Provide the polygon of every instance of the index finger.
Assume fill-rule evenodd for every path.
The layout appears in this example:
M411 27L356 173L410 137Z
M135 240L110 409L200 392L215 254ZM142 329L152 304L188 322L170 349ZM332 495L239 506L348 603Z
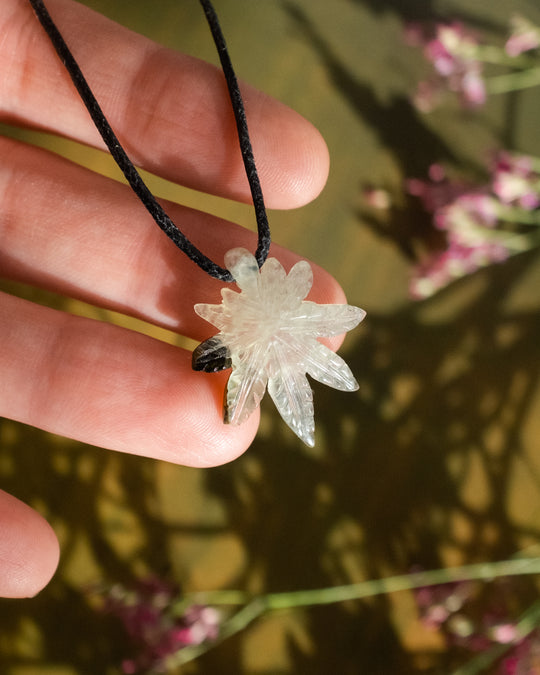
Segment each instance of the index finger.
M243 166L233 117L223 75L219 69L202 61L167 49L70 0L47 0L47 7L71 49L113 128L134 163L167 179L198 190L243 201L251 200ZM29 3L18 0L2 0L0 7L0 67L5 75L0 86L0 119L45 129L101 148L103 144L55 51L35 17ZM302 205L315 197L325 184L328 170L328 154L323 140L314 127L298 114L250 86L241 85L261 184L269 207L286 208Z

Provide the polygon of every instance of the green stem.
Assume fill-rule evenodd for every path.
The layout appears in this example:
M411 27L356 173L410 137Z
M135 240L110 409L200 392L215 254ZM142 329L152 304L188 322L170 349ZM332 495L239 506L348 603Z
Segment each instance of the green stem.
M498 243L504 247L509 255L513 255L525 252L540 245L540 230L534 230L527 233L518 233L510 229L496 228L481 226L475 223L468 223L468 229L466 243L472 248L479 245L487 243ZM525 218L520 216L533 213L523 210L523 214L520 209L514 209L511 207L507 209L501 207L498 211L498 216L501 220L501 225L508 224L509 226L515 224L540 225L536 215L534 218L529 218L529 222L525 222Z
M530 560L510 560L487 564L483 563L464 566L456 568L435 570L391 577L379 580L372 580L355 584L315 590L276 594L268 594L267 599L268 609L277 609L328 604L363 598L392 592L415 589L421 587L453 582L473 580L490 580L499 576L508 576L524 574L535 574L540 572L540 558Z
M282 593L272 593L255 597L243 591L209 591L186 595L172 610L176 613L195 603L213 606L228 605L244 605L239 611L230 617L222 624L219 637L211 642L185 647L180 650L168 660L168 664L172 667L187 663L197 658L230 637L243 630L256 619L270 611L331 604L351 600L357 600L382 594L453 582L459 582L476 580L491 581L497 577L536 574L540 574L540 557L532 558L517 558L491 563L482 563L408 574L335 587ZM533 622L532 614L522 617L523 629ZM472 675L475 671L460 671L453 675ZM540 616L540 605L537 609Z
M499 229L492 229L488 230L483 228L481 234L481 241L484 243L488 242L495 243L500 243L506 250L509 255L514 255L525 252L540 245L540 232L535 231L533 234L520 234Z
M495 46L487 45L477 45L465 51L463 55L470 59L496 65L503 65L521 69L526 69L538 67L538 60L523 55L514 57L507 54L505 50Z
M503 243L512 256L532 249L539 245L540 245L540 232L535 235L537 236L514 235L507 238Z
M382 594L453 582L476 580L491 580L497 577L530 574L540 574L540 558L531 558L525 559L518 558L492 563L482 563L453 568L433 570L344 585L318 589L266 594L259 597L267 610L285 609L329 604L370 597ZM244 604L254 599L251 595L242 591L210 591L190 594L183 599L182 604L229 605Z
M536 67L522 71L495 76L486 79L486 89L489 94L500 94L524 89L540 85L540 66Z
M514 223L540 226L540 210L535 210L531 211L517 207L508 207L500 205L497 210L497 213L500 219L510 223Z

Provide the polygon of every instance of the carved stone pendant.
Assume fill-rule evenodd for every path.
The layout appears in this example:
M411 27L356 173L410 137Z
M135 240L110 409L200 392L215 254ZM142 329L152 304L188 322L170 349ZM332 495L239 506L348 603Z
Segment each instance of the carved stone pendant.
M226 253L225 263L242 292L223 288L221 305L197 304L194 308L197 314L219 329L219 334L198 345L193 354L193 369L212 373L232 366L225 398L225 423L241 424L257 407L267 388L281 416L293 431L309 446L314 446L314 421L313 396L306 374L323 383L340 390L355 391L359 385L344 360L320 342L316 338L338 335L353 329L365 316L365 310L349 305L321 305L304 300L313 283L312 269L306 261L297 262L287 275L277 258L269 258L259 270L255 257L244 248L235 248Z

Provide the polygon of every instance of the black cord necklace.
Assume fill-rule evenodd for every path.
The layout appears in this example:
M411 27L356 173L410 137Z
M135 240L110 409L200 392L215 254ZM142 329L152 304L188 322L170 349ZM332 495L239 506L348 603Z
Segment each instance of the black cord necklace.
M48 35L58 55L64 64L95 125L114 159L132 188L161 229L190 259L211 276L222 281L230 282L234 281L231 273L211 260L195 247L174 223L157 201L145 183L123 148L105 116L78 64L50 15L42 0L29 0L38 19ZM251 145L243 101L222 31L214 8L209 0L200 0L217 48L234 112L242 156L254 204L258 233L258 243L255 255L259 268L263 265L268 255L271 240L269 226L262 192Z
M243 248L232 249L225 254L225 268L218 265L196 248L175 225L153 196L124 150L103 113L77 63L41 0L28 0L69 73L99 132L130 185L159 226L188 257L211 276L226 282L235 281L242 292L238 293L226 288L222 289L222 305L195 304L195 312L219 329L219 333L200 344L193 352L193 369L209 372L232 368L225 396L224 422L240 425L257 407L267 388L282 417L292 430L308 445L314 445L314 423L313 396L306 374L323 383L341 390L353 391L359 387L346 362L316 339L319 337L337 335L353 329L366 315L363 309L347 305L320 305L304 300L314 282L310 264L300 260L287 274L277 259L267 259L270 245L270 232L262 193L249 137L243 101L215 10L209 0L200 0L216 44L235 116L241 151L255 209L258 231L258 243L255 256Z

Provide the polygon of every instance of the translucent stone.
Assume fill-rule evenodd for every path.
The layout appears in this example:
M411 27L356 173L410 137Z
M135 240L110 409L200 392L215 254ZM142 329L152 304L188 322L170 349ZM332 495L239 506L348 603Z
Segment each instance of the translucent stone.
M312 392L306 374L323 383L340 390L355 391L359 386L344 360L319 342L316 338L341 334L354 328L365 316L365 310L348 305L321 305L304 300L314 282L310 264L301 260L287 274L278 259L269 258L260 270L253 255L245 249L237 248L226 253L225 263L240 288L240 293L224 287L221 305L195 304L195 312L219 329L219 333L195 350L193 362L195 369L212 372L230 364L232 368L225 399L225 423L240 424L256 409L267 388L281 416L291 429L309 446L314 446L314 413Z

